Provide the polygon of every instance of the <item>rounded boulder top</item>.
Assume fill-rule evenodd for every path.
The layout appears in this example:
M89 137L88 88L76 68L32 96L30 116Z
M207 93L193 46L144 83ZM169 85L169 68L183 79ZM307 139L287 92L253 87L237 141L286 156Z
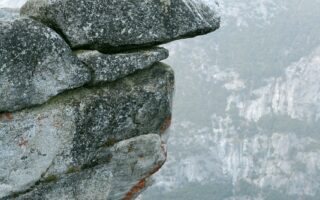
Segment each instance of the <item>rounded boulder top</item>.
M21 14L38 20L54 29L64 37L73 49L85 49L98 50L104 52L120 51L127 49L151 46L169 42L174 40L206 34L219 28L220 20L218 13L216 4L214 0L209 4L202 0L197 1L193 0L89 0L85 1L71 0L28 0L26 4L21 8Z
M51 29L36 21L29 18L20 18L9 12L0 10L4 17L0 18L0 108L0 112L19 110L44 103L52 97L66 90L82 86L91 79L90 71L73 55L71 49L59 35Z

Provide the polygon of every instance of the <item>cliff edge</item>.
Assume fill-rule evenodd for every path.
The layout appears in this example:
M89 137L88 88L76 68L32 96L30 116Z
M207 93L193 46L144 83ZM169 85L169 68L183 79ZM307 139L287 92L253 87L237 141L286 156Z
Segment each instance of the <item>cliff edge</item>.
M0 8L0 199L66 200L133 199L152 182L150 178L165 163L167 155L165 133L171 124L172 101L174 89L174 73L170 67L160 62L170 55L166 49L157 46L174 40L206 34L219 28L220 20L215 6L209 6L201 0L143 0L139 1L117 0L90 0L86 1L70 0L29 0L20 11Z

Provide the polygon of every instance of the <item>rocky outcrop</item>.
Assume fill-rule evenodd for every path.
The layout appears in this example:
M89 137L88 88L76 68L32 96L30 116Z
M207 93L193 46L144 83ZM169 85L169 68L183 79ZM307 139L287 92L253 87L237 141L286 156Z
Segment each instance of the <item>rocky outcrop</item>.
M90 80L90 72L72 53L71 49L59 35L49 28L31 19L23 18L18 18L12 19L6 17L7 20L1 20L0 25L0 93L0 111L12 111L35 105L44 103L50 98L68 89L79 87Z
M184 1L161 1L156 3L152 1L108 1L92 0L83 2L68 0L51 1L31 0L24 7L21 13L30 14L32 18L18 16L14 10L0 10L0 156L0 199L70 200L75 199L86 200L107 199L114 200L123 199L128 200L133 199L151 183L150 176L160 169L166 159L166 140L163 135L171 123L172 98L174 87L174 77L172 69L159 61L168 58L168 50L158 47L142 48L142 47L165 42L187 36L193 36L215 30L218 26L218 19L215 12L201 3L197 4L202 10L196 10ZM42 14L48 14L52 19L41 20ZM125 33L117 32L124 24L126 29ZM142 37L136 35L139 31L146 32ZM81 38L85 29L88 38ZM87 23L92 23L92 27L84 27ZM72 51L71 48L80 48L81 50ZM115 15L111 15L110 11L117 11ZM152 26L156 19L161 21ZM121 15L124 22L118 20ZM122 52L109 53L114 50Z
M42 106L3 116L0 122L2 143L0 152L1 180L5 183L0 186L1 195L25 190L40 180L40 183L53 176L58 177L73 169L80 170L89 168L109 162L112 158L104 152L110 147L120 141L141 135L153 133L161 135L164 122L171 116L171 97L173 89L173 74L170 68L162 64L158 64L149 70L140 73L117 82L111 85L108 84L97 88L83 88L58 96Z
M146 184L147 178L156 170L162 166L166 159L166 155L164 146L161 142L160 136L156 134L150 134L136 137L117 143L111 148L105 151L106 156L109 158L108 165L98 165L94 167L80 171L75 169L61 178L54 177L53 176L49 182L40 183L37 189L22 195L15 199L52 200L69 199L86 200L90 199L94 200L115 199L130 199L136 195L131 188L131 184L133 185Z
M98 50L107 52L112 51L119 51L124 49L155 45L168 42L174 40L208 33L215 30L219 27L219 18L215 9L208 6L200 0L141 0L137 1L119 0L91 0L87 1L69 0L29 0L23 7L21 11L22 14L36 19L48 25L61 33L73 48L85 48Z
M153 48L146 50L139 50L130 52L126 52L115 54L103 54L97 51L81 51L77 53L78 58L88 66L92 71L92 77L91 84L98 84L102 82L111 82L124 77L130 74L139 70L147 68L151 66L155 63L165 59L169 56L168 50L161 48Z

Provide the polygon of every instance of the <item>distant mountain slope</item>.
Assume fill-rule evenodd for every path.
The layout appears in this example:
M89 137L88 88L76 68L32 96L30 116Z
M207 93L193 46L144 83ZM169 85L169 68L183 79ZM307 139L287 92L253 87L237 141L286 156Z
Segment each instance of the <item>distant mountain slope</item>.
M305 1L297 0L224 0L220 2L222 15L222 29L206 37L183 41L168 45L172 53L168 62L176 67L177 81L174 110L174 122L170 134L168 163L156 177L156 185L148 190L141 198L145 200L151 199L182 200L194 199L209 200L215 199L228 200L292 200L305 199L316 200L320 198L320 133L319 109L320 91L319 84L320 64L319 60L320 52L320 27L316 25L320 16L320 2L316 0Z

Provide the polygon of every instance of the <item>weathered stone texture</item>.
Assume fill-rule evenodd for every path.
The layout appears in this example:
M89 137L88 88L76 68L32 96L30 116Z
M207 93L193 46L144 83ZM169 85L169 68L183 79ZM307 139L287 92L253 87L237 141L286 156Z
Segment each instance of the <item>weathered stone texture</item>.
M92 77L91 84L96 84L106 82L111 82L124 77L137 71L143 69L151 67L154 63L158 62L167 58L169 54L167 49L161 48L152 48L152 49L132 51L115 54L103 54L97 51L81 51L77 52L78 58L90 68L92 72Z
M35 189L25 194L20 195L15 200L25 200L29 199L36 200L59 200L63 199L72 200L119 200L131 196L136 196L141 191L136 191L137 194L131 194L132 190L137 183L144 181L162 166L166 159L166 153L165 146L162 142L160 136L156 134L149 134L136 137L116 143L113 147L104 149L105 155L109 157L108 163L95 166L81 171L74 170L60 177L59 176L53 177L51 174L51 179L40 183Z
M29 0L24 6L20 12L24 15L30 16L52 27L62 34L73 48L90 49L99 50L104 52L125 50L145 46L151 46L187 37L192 37L211 32L217 29L220 21L215 7L210 7L201 1L189 0L89 0L85 1L73 0Z
M90 80L90 71L73 55L71 50L67 44L59 35L49 28L31 19L21 18L9 19L7 17L4 19L0 19L0 108L0 112L7 111L13 111L44 103L52 97L68 89L79 87L83 85Z
M161 135L163 125L167 118L171 116L171 107L173 87L173 72L168 66L159 63L149 69L123 79L114 83L103 85L98 87L82 88L59 95L44 105L18 112L3 114L0 121L0 181L0 197L30 189L37 181L41 183L53 177L64 177L58 184L49 188L54 192L60 192L59 185L65 184L68 178L63 176L69 172L86 170L112 162L107 166L121 170L113 172L114 180L111 187L130 186L131 180L133 184L150 173L150 168L155 168L164 160L158 155L162 141L156 141L160 144L157 150L145 149L151 158L145 160L146 169L140 162L137 156L142 155L146 145L133 145L127 152L119 143L113 153L108 149L118 142L138 136L152 133ZM131 165L135 169L131 175L127 175ZM67 188L60 193L68 193ZM129 188L125 188L122 192L128 192ZM69 190L80 187L75 185ZM126 157L126 163L122 156ZM84 184L81 180L78 184ZM36 192L39 186L35 186ZM117 192L111 195L120 194ZM126 168L122 171L121 167Z
M7 9L0 9L0 200L121 200L135 199L151 182L150 176L161 168L166 159L166 139L165 132L171 124L172 100L174 88L174 74L170 67L160 62L168 57L168 51L156 45L179 39L205 34L218 29L220 20L214 2L208 5L201 0L28 0L20 12L22 16L18 16L17 10Z

